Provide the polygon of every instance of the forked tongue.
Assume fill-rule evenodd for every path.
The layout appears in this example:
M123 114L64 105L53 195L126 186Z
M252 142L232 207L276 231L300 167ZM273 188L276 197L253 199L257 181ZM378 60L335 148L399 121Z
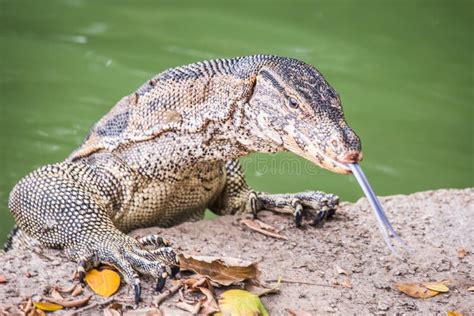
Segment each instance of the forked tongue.
M398 253L394 247L390 238L390 235L394 237L400 244L404 249L409 251L409 248L396 232L393 227L390 223L383 209L379 200L374 192L361 168L357 163L352 164L346 164L350 169L354 175L362 189L368 200L376 216L378 225L381 232L386 243L392 252L393 253L398 256Z

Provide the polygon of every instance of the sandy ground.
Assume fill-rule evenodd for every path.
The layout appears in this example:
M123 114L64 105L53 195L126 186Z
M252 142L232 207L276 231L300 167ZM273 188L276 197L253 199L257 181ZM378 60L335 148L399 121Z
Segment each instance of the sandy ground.
M474 284L474 188L461 190L441 190L386 197L381 200L389 217L397 230L413 250L412 254L401 259L393 256L385 245L375 223L375 219L365 198L353 204L344 203L334 218L320 228L308 227L297 229L288 217L262 212L259 218L281 230L288 240L280 240L261 235L239 225L236 217L228 216L192 223L186 223L169 229L153 228L136 231L135 234L158 233L172 241L178 251L204 255L231 256L259 262L263 280L275 280L280 276L295 283L282 283L281 293L262 298L271 315L288 315L288 309L303 310L315 315L326 314L392 314L396 313L413 314L445 314L449 310L455 310L465 315L474 314L474 293L466 290ZM17 305L26 297L42 293L54 284L69 285L75 265L67 260L58 252L44 252L47 257L26 252L0 253L0 273L6 277L8 283L0 284L0 303L10 305ZM413 299L393 288L394 282L421 282L436 281L449 279L451 283L449 292L427 299ZM145 281L143 291L143 307L150 303L154 294L151 288L151 282ZM115 298L131 302L132 292L128 286L123 286ZM164 304L166 311L172 311L177 297L173 297ZM87 314L98 314L100 307L87 310ZM94 295L89 304L105 300ZM457 251L462 247L467 254L461 259ZM165 314L175 315L179 313L175 310ZM313 284L298 283L302 281Z

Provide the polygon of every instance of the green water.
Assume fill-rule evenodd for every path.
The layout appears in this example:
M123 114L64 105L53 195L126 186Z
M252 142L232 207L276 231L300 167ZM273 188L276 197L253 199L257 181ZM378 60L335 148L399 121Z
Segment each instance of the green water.
M471 1L333 1L102 1L65 0L61 1L16 1L1 1L0 56L1 107L0 136L0 241L4 240L13 220L7 208L8 193L19 179L37 167L64 159L82 140L90 126L123 96L131 92L156 73L169 67L211 58L267 53L299 58L316 66L341 95L348 123L362 136L365 158L362 166L378 194L385 195L448 187L473 187L473 36L473 6ZM354 201L363 194L352 177L332 174L314 167L290 154L274 156L259 155L246 159L248 181L256 188L272 192L289 192L316 189L337 193L345 200Z

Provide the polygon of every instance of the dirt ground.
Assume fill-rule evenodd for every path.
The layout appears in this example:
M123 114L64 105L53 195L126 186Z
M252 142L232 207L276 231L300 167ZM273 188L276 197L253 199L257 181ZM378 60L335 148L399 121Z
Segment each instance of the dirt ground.
M445 314L449 310L474 315L474 292L469 292L468 288L474 286L474 188L459 190L441 190L382 198L382 203L396 229L413 250L412 254L400 259L392 255L384 243L366 199L362 199L353 204L343 203L335 217L320 228L307 226L300 229L296 229L290 218L265 212L260 213L260 219L280 230L289 240L276 239L262 235L239 225L236 217L228 216L191 223L185 223L169 229L153 228L135 231L134 234L158 233L171 240L177 250L195 254L219 256L230 256L258 262L264 280L269 283L281 276L288 281L281 284L281 293L262 297L263 301L271 315L288 315L288 309L305 311L313 315L330 314L393 314L397 313L425 315L432 314ZM6 277L8 283L0 284L0 303L13 306L11 312L26 297L41 293L53 284L70 285L72 272L76 266L56 251L48 251L41 255L18 251L0 254L0 273ZM395 282L420 282L437 281L450 279L450 291L428 299L413 299L393 288ZM146 281L142 292L143 300L140 307L146 307L153 299L152 282ZM162 305L165 315L177 315L184 312L173 308L178 296L174 296ZM118 300L132 302L132 290L124 284L114 297ZM96 314L101 311L99 306L88 310L83 314ZM94 295L89 305L106 300ZM462 258L457 254L461 247L467 254Z

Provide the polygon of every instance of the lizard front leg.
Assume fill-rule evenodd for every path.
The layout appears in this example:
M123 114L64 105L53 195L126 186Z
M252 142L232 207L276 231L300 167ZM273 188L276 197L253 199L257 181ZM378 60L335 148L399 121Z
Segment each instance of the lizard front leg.
M335 195L319 191L312 191L289 194L271 194L264 192L258 192L251 189L246 182L242 168L238 161L234 160L227 162L225 166L226 180L226 185L220 197L214 204L211 209L218 214L253 213L255 218L260 210L269 210L275 212L294 216L296 226L300 227L304 219L308 219L311 225L318 225L335 214L339 201L339 197Z
M168 275L173 274L171 267L177 264L176 255L166 242L156 236L147 238L135 239L125 234L116 228L110 217L110 205L106 198L112 196L113 188L108 185L103 173L101 178L93 169L86 165L70 163L59 164L46 166L35 171L20 181L13 190L10 196L9 206L14 216L20 231L47 247L64 249L68 257L81 265L78 269L83 278L86 269L98 263L104 263L114 266L122 275L127 283L134 288L136 304L140 301L141 289L139 274L148 275L156 279L158 292L162 288ZM77 174L84 175L88 179L77 178Z
M245 211L255 214L260 210L264 209L284 214L288 214L294 216L296 226L299 227L302 225L303 219L309 220L310 224L315 226L321 223L326 219L330 218L334 215L339 202L339 197L335 195L319 191L310 191L301 193L287 194L271 194L263 192L251 192L249 195L249 201L246 206Z

